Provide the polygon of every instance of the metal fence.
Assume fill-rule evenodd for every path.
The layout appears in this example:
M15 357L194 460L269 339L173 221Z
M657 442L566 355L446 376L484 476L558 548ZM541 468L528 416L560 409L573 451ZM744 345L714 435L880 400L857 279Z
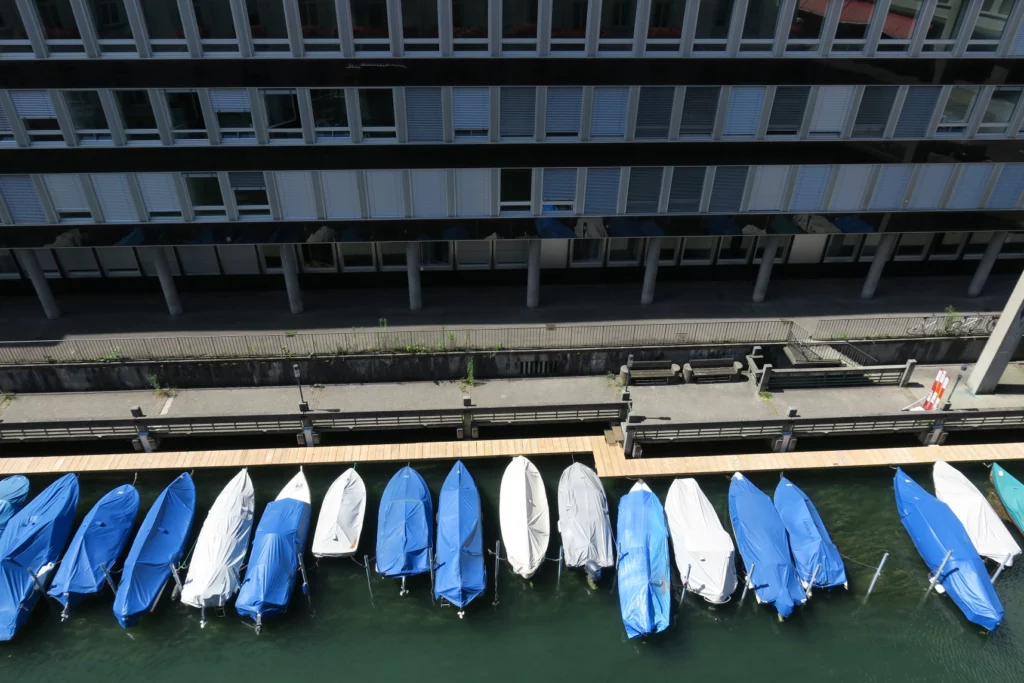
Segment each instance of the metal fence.
M790 336L791 321L779 320L622 325L593 325L496 328L390 330L384 327L377 330L307 334L269 334L181 337L147 337L112 339L80 339L45 341L0 342L0 364L99 362L104 361L218 359L329 356L368 353L430 353L467 350L484 351L657 346L721 343L760 343L785 342Z
M943 314L909 317L865 318L819 320L811 337L817 340L856 340L931 337L988 336L992 333L999 318L999 314L962 314L950 312Z

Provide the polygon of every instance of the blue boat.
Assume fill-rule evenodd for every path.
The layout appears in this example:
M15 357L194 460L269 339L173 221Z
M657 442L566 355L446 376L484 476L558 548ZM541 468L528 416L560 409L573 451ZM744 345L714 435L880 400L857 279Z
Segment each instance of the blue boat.
M379 574L385 577L406 577L429 572L429 550L433 545L433 511L431 494L423 478L410 467L406 466L399 470L388 483L382 495L378 516L376 563Z
M671 589L668 532L664 509L656 495L641 480L619 502L617 526L617 575L620 609L627 636L631 639L665 631L669 627Z
M791 557L786 535L786 529L770 498L756 487L738 471L733 475L729 489L729 511L737 546L746 569L748 585L754 592L758 602L774 605L780 618L787 618L797 605L806 602L806 594L801 584Z
M87 514L73 537L50 586L48 594L62 604L65 609L61 617L66 619L68 609L79 603L87 596L99 592L107 582L124 550L130 535L139 506L139 494L133 486L125 484L109 492L100 499Z
M790 549L801 584L807 589L813 580L813 587L819 588L848 587L844 563L837 548L831 539L813 503L803 491L786 478L782 476L774 494L774 505L786 529Z
M152 609L171 576L171 565L179 565L188 538L195 511L196 496L194 483L188 473L182 473L157 497L140 526L126 558L114 602L113 611L120 625L126 628L135 624L141 614Z
M484 592L486 585L486 574L481 523L481 506L479 493L473 479L461 461L457 461L442 486L439 499L437 523L437 548L434 592L437 598L443 598L460 609L459 616L468 603Z
M50 485L12 517L0 538L0 641L10 640L25 621L44 590L44 586L70 534L78 499L79 485L76 475L68 473Z
M970 621L990 631L995 630L1003 618L1004 610L989 577L983 561L973 545L963 525L947 504L928 493L901 470L897 469L894 481L895 499L901 521L922 558L933 574L938 572L935 589L947 593Z
M25 504L29 491L29 480L20 474L0 480L0 533L1 535L11 517Z
M259 633L264 617L285 613L302 563L311 517L311 499L307 481L300 467L300 472L287 483L274 501L268 504L257 527L249 560L235 604L237 613L253 620Z

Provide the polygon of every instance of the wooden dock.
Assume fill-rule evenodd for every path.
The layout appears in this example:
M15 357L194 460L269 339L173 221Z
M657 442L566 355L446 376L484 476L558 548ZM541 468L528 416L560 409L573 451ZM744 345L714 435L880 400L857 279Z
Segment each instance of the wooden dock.
M188 470L205 468L332 464L363 462L396 462L513 457L519 455L538 457L553 455L580 455L593 457L600 477L645 478L760 471L928 464L940 459L950 462L986 462L1024 459L1024 443L987 444L929 447L847 450L626 459L620 444L608 444L604 436L533 439L477 440L419 443L226 450L0 458L0 477L13 474L50 474L173 469Z

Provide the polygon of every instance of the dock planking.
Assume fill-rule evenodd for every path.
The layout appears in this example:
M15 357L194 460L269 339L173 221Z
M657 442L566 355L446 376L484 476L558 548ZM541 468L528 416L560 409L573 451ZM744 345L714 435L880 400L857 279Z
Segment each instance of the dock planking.
M533 457L577 455L592 457L599 477L646 478L777 470L826 469L896 465L930 464L940 459L950 462L982 462L1024 460L1024 443L953 445L926 447L766 453L627 459L620 445L609 445L603 436L526 439L476 440L391 444L168 452L10 457L0 459L0 474L53 474L93 472L301 465L312 464L391 462L398 463L435 460L506 458L522 455Z

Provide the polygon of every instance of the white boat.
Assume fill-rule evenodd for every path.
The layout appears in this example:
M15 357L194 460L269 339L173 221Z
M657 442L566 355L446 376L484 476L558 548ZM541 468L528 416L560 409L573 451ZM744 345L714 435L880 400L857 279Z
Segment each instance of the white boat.
M184 604L204 610L201 625L205 625L205 607L210 606L223 607L239 589L241 568L245 561L253 526L255 500L253 486L247 470L243 468L222 490L213 504L201 529L193 551L181 594L181 600Z
M326 494L321 507L312 543L312 552L315 557L351 557L357 550L364 521L366 502L366 491L365 484L354 468L349 468L333 482Z
M500 487L499 513L501 533L506 555L515 573L525 578L531 578L545 559L550 534L549 509L544 483L537 468L526 457L516 456L505 470Z
M559 481L557 498L559 515L558 526L564 550L566 565L570 567L583 567L591 559L603 568L612 566L615 561L613 540L606 495L600 480L592 469L580 463L574 463L563 471Z
M983 557L1001 563L1009 557L1007 566L1012 565L1014 557L1021 553L1021 549L984 495L962 473L943 461L937 461L933 468L933 480L936 496L941 501L946 503L963 525L977 552Z
M727 603L737 586L735 563L735 548L732 538L725 530L714 508L694 478L673 480L666 498L665 509L677 567L681 577L685 578L689 570L687 589L701 596L708 602L715 604Z
M311 496L307 480L304 474L302 467L300 467L299 472L284 486L275 499L277 501L289 499L296 500L311 505Z

